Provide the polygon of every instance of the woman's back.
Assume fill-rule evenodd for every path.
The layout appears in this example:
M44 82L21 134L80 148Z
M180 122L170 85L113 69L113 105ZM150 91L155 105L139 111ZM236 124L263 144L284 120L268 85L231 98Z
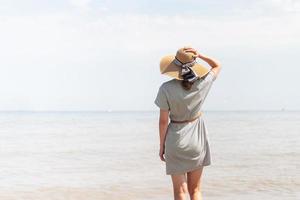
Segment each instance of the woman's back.
M201 111L201 108L211 87L213 82L216 78L213 72L211 70L206 76L199 79L193 84L190 90L184 89L181 85L181 80L173 79L169 81L165 82L160 86L157 96L155 100L155 104L162 109L170 111L170 119L175 120L181 121L193 118Z

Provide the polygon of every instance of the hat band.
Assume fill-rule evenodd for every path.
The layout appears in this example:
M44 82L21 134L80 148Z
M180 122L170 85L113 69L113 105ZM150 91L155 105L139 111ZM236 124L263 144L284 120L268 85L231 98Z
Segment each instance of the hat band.
M195 73L194 72L191 68L196 62L196 60L195 58L192 62L184 63L183 63L175 57L174 61L175 65L180 66L181 68L181 73L180 73L184 80L188 81L189 82L194 82L198 79L198 75Z
M191 67L196 63L196 59L195 59L191 62L186 63L182 63L180 60L175 57L174 63L179 66L184 68L187 67Z

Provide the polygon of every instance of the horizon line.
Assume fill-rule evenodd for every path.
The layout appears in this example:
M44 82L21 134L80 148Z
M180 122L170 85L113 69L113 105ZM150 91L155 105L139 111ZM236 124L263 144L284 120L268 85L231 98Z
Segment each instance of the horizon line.
M0 110L0 113L4 113L23 112L44 113L59 112L86 112L105 113L109 113L128 112L159 112L159 108L158 110ZM247 109L234 109L222 110L224 109L216 110L205 110L205 109L202 111L209 112L299 112L300 110L298 109Z

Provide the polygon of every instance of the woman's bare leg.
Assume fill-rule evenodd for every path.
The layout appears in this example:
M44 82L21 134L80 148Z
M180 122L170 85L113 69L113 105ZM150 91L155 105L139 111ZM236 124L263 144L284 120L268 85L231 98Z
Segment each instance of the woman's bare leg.
M173 187L174 196L174 200L185 200L188 192L187 187L187 183L186 174L181 174L179 175L171 175L172 179Z
M187 173L188 191L190 196L190 200L202 200L202 196L200 184L201 182L201 177L203 169L203 167L199 168L201 169L197 169L193 171Z

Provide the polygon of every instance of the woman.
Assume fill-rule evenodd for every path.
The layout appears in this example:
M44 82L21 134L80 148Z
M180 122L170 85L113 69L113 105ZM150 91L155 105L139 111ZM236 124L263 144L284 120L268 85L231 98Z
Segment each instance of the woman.
M211 164L209 141L204 121L202 117L201 108L204 101L214 81L217 77L220 71L220 64L213 59L198 53L196 50L190 47L185 47L178 50L176 55L169 55L162 58L160 64L160 72L173 78L173 79L165 82L160 86L157 96L154 102L160 109L159 125L160 145L160 149L159 153L160 159L166 163L166 174L171 175L175 200L184 200L188 192L191 200L202 200L202 194L200 188L200 183L203 167ZM209 69L197 63L195 58L200 58L209 64L211 68ZM169 124L169 116L171 120Z

